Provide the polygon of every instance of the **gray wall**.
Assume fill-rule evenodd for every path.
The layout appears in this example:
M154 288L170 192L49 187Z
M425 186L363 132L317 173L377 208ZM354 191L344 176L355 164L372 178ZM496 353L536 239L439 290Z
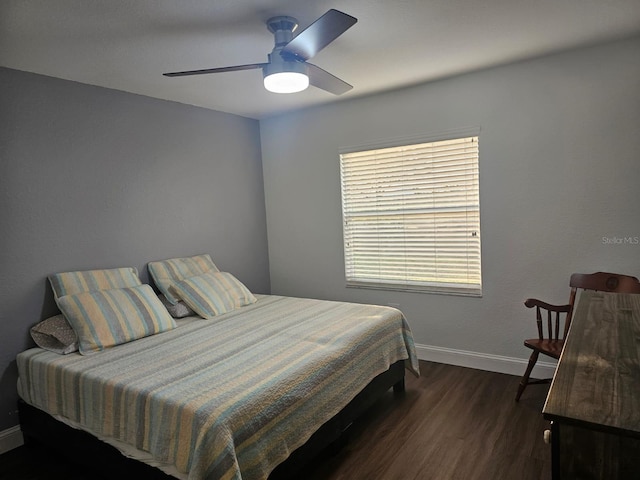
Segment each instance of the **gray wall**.
M254 292L269 293L269 280L265 212L258 122L241 117L7 69L0 69L0 236L0 431L19 422L15 415L16 389L15 355L30 346L29 327L57 311L46 278L49 273L71 270L128 266L138 267L143 281L148 282L147 261L209 252L219 267L236 275Z
M608 270L640 275L640 246L605 244L604 238L640 236L640 137L637 132L640 121L640 39L636 38L470 74L398 91L319 107L258 122L222 113L0 68L0 239L0 431L15 424L15 355L31 345L28 327L56 312L46 277L50 272L135 265L147 282L146 262L156 259L209 252L221 268L232 272L256 292L280 294L400 305L410 322L419 345L523 359L522 339L533 332L532 318L520 302L530 295L561 303L568 297L567 276L574 271ZM339 148L403 137L444 132L467 126L480 126L480 172L484 297L474 298L344 288L344 277L338 154Z
M264 120L260 122L267 215L272 293L384 304L398 303L412 326L416 342L428 352L441 348L489 357L496 355L519 361L528 355L521 340L535 334L534 318L521 304L530 295L560 303L568 301L568 278L572 272L612 271L640 276L640 244L605 244L602 237L640 237L640 37L491 69L384 94L337 103ZM468 126L479 126L483 298L477 298L345 288L344 275L338 149L412 136L445 132Z

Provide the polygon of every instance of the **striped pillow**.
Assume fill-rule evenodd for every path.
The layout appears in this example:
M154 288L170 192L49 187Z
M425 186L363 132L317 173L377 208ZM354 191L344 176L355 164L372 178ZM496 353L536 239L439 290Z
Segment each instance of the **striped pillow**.
M175 328L176 324L148 284L135 287L87 292L64 296L59 299L59 307L77 334L79 342L79 352L84 355L95 353L110 347Z
M203 274L210 271L217 272L219 271L208 254L204 254L190 257L176 258L148 263L148 270L157 287L165 296L169 302L173 305L177 304L179 300L171 291L171 286L176 283L186 278Z
M138 286L142 284L139 278L137 269L130 267L122 268L68 272L53 274L48 277L50 283L52 287L56 303L60 297L86 292Z
M172 288L175 294L179 297L201 317L210 319L216 316L256 302L257 300L247 288L231 274L226 272L211 272L191 277L174 284Z

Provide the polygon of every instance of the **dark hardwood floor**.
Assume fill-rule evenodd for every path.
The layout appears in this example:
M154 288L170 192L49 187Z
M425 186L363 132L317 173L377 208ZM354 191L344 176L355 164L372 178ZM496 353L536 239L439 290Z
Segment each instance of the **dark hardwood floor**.
M525 480L550 480L550 447L543 442L543 432L548 426L541 413L547 390L546 386L530 386L518 404L513 401L520 377L421 361L421 379L407 373L405 394L394 394L391 390L348 430L348 441L339 451L330 450L320 456L299 474L298 478L307 480L410 480L414 479ZM100 480L99 472L87 472L38 448L21 447L0 456L0 480L11 479L29 480L52 479L78 480L83 479Z

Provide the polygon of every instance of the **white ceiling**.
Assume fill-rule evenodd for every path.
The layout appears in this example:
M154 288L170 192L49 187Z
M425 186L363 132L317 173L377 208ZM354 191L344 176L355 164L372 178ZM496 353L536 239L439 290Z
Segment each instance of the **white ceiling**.
M199 106L258 119L289 110L387 90L566 49L640 34L640 0L345 0L341 1L309 0L0 0L0 65L7 67ZM263 22L273 15L291 15L299 20L301 30L332 7L358 18L359 22L310 61L355 86L352 91L338 97L312 87L301 93L284 95L265 92L260 70L171 78L162 76L163 72L265 62L273 46L273 37Z

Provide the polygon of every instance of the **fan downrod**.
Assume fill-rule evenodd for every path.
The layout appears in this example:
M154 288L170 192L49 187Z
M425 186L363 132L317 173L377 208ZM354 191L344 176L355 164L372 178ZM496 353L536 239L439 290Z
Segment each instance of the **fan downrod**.
M289 16L275 16L268 19L266 23L269 31L274 34L276 48L283 47L291 41L293 37L293 33L297 28L299 24L296 18Z

